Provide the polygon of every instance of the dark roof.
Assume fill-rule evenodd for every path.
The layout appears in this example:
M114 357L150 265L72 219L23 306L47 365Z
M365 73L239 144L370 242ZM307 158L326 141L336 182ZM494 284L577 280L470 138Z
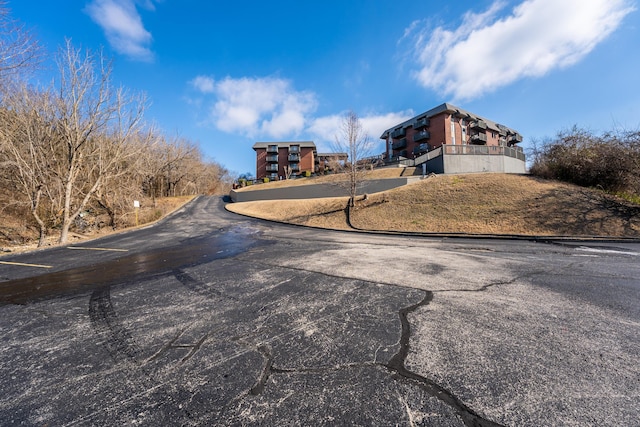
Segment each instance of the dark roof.
M461 118L465 118L472 121L484 121L489 129L499 132L504 132L508 134L517 134L518 132L513 129L472 113L448 103L444 103L432 109L417 115L410 119L384 131L380 138L386 140L389 133L396 129L409 127L414 125L417 120L423 118L430 118L444 112L454 115Z
M293 145L297 145L301 147L308 148L316 148L315 142L311 141L289 141L287 142L256 142L252 147L254 150L260 148L267 148L272 145L276 145L280 148L288 148Z

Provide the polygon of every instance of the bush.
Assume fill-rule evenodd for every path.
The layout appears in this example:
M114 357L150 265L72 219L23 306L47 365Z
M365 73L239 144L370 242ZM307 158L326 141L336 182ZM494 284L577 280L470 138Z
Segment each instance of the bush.
M587 187L594 187L613 192L628 192L634 194L640 194L640 132L606 133L598 136L589 131L575 127L569 131L561 132L553 139L547 141L534 157L534 162L530 170L531 174L545 178L556 179Z

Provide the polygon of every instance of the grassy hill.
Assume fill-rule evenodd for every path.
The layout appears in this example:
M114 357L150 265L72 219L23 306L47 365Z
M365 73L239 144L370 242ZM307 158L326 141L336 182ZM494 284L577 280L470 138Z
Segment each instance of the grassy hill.
M437 175L400 188L367 196L366 200L359 200L351 215L351 224L359 229L396 231L495 234L550 235L582 236L586 235L640 237L640 206L600 191L554 181L543 180L528 176L501 174L468 174L464 175ZM237 203L227 206L231 211L261 218L320 227L343 229L349 228L345 212L347 198L328 198L311 200L284 200ZM403 169L398 169L390 174L398 176ZM252 189L269 188L269 184ZM287 184L279 181L278 186Z

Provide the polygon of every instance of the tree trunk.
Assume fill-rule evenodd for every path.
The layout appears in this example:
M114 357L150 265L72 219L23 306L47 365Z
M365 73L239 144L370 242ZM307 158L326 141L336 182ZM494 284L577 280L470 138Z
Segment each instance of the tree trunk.
M39 225L39 236L38 247L42 247L45 244L47 228L44 222L40 217L37 211L39 206L42 190L43 189L39 188L38 189L33 197L31 213L33 217Z
M97 201L101 208L102 207L106 211L110 219L109 221L109 225L112 229L116 230L116 217L114 208L111 206L104 194L101 194L100 196L96 198Z
M71 201L73 182L70 178L66 183L65 187L64 202L63 215L61 231L59 242L62 244L67 242L69 230L71 223L73 219L70 212L71 208Z

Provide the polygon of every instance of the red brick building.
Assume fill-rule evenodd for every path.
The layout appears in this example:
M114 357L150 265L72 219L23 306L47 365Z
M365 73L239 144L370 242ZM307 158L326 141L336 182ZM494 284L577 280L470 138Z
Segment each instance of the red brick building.
M522 141L522 136L515 130L479 116L447 103L445 103L386 130L380 137L387 141L386 155L387 159L408 158L413 158L444 145L468 145L502 146L509 147Z
M337 172L342 170L346 164L348 160L348 153L318 153L316 157L316 167L315 169L316 173L328 173Z
M287 172L289 169L291 175L302 175L306 172L313 173L315 170L316 145L311 141L296 141L292 142L258 142L253 145L253 148L256 152L256 179L268 178L272 180L276 180L287 177Z

